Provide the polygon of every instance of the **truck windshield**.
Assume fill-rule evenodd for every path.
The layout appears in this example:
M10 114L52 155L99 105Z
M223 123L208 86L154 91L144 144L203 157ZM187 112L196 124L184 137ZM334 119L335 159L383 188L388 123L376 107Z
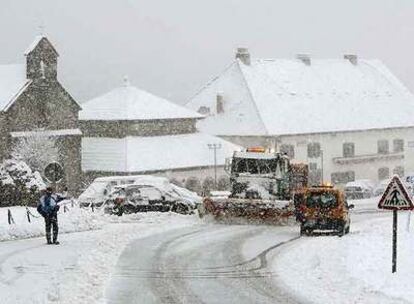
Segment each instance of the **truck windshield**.
M277 163L277 159L245 159L237 158L233 161L232 168L233 173L240 173L261 174L270 174L276 172Z
M312 208L316 207L327 208L332 208L336 206L337 204L337 200L335 194L331 193L313 193L315 194L310 194L307 198L306 202L307 206Z

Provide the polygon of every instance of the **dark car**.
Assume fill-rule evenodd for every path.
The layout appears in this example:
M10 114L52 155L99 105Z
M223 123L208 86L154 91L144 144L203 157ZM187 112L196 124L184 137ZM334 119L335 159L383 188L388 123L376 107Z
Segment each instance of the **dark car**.
M373 183L368 180L356 180L358 181L348 182L346 185L344 191L345 191L345 195L347 199L364 199L369 198L373 196Z
M175 212L183 214L189 214L193 213L196 206L194 202L185 198L179 196L172 193L165 192L153 185L141 185L134 184L132 185L127 185L117 186L109 196L109 198L105 203L105 212L117 214L122 213L153 212Z

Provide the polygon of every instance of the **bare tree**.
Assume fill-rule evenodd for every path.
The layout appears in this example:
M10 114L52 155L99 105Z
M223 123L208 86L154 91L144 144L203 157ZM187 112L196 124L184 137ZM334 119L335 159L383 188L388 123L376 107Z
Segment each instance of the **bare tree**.
M34 134L27 135L29 136L22 137L15 139L12 150L12 156L14 159L21 160L25 162L34 170L42 172L49 163L58 161L59 157L59 152L58 148L56 144L56 138Z

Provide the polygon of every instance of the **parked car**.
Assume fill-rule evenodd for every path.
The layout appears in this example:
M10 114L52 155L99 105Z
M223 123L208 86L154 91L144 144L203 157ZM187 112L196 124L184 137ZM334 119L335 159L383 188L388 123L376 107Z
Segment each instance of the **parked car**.
M362 199L369 198L373 196L374 187L374 183L372 181L365 179L360 179L362 180L357 180L352 182L348 182L345 186L345 194L347 199Z
M391 180L392 179L385 179L379 182L379 183L374 190L374 196L381 196L385 191L387 187ZM413 184L410 183L406 181L405 177L402 181L406 189L411 196L413 193Z
M408 184L414 185L414 173L411 173L409 174L405 176L404 176L403 180Z
M196 207L197 200L184 197L180 195L176 188L180 188L174 185L168 189L153 185L145 184L134 184L130 185L126 185L116 186L105 203L104 211L107 213L122 215L122 213L131 213L155 211L158 212L167 212L171 211L183 214L189 214L193 213Z
M79 196L78 200L80 207L88 207L92 204L97 207L101 206L108 200L110 195L116 187L120 186L137 184L154 186L160 189L164 189L168 192L174 192L181 197L191 200L201 200L196 194L186 189L182 188L170 183L168 179L164 177L145 175L136 175L134 176L113 176L96 178L83 193Z

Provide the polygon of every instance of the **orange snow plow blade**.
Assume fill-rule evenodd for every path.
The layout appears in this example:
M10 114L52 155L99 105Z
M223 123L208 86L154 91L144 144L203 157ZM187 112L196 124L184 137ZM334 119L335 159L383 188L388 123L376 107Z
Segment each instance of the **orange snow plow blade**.
M295 213L293 203L288 201L279 201L269 200L253 199L219 198L219 199L207 197L203 201L203 211L199 210L200 216L209 215L219 222L243 223L266 224L280 225L287 223L289 219L293 219Z

